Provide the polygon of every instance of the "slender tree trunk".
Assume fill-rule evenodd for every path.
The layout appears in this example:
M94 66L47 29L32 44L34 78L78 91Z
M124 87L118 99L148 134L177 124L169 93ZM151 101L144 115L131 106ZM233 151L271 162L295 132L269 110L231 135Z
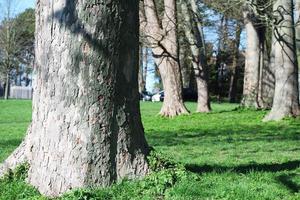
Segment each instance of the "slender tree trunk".
M273 104L271 112L265 117L264 121L275 120L279 120L285 117L291 116L295 116L299 115L299 102L298 79L298 68L296 56L295 31L294 27L293 8L293 0L277 0L274 4L273 11L275 18L274 32L277 40L275 44L275 91Z
M146 91L147 86L146 88L147 84L147 78L148 72L147 74L148 70L148 49L149 48L145 47L145 53L143 58L144 62L143 60L144 66L143 73L144 87Z
M224 53L228 43L228 20L224 15L221 17L221 21L219 29L219 37L218 52L216 62L216 69L217 73L216 77L217 95L218 102L221 103L222 101L223 92L224 76L224 64L225 66L224 59Z
M233 60L231 76L230 77L229 96L229 100L231 103L235 103L237 99L237 88L238 70L239 51L239 50L241 34L242 30L241 24L238 21L236 25L235 38L235 47Z
M164 16L160 23L157 13L155 3L153 0L144 0L144 6L143 6L145 13L141 13L142 22L146 22L141 25L146 27L141 30L145 30L145 34L147 38L151 45L154 59L157 66L158 66L162 81L165 95L163 105L160 112L160 115L168 117L172 117L183 114L187 114L188 112L183 102L182 93L182 84L180 67L179 60L179 56L176 26L177 21L176 12L176 4L175 0L164 0Z
M197 112L210 112L211 110L209 97L208 86L208 73L205 55L205 46L202 31L202 27L200 24L199 19L195 17L197 12L196 3L192 0L190 0L190 11L186 1L181 1L181 7L183 14L185 17L186 26L185 29L185 34L190 46L192 54L192 60L193 68L197 85L198 101Z
M54 1L38 0L36 8L36 24L37 28L36 45L36 61L35 68L37 76L34 87L33 112L31 130L25 141L25 148L30 151L25 155L30 165L28 182L34 186L43 194L53 197L75 188L98 186L105 186L125 178L134 178L144 176L148 171L148 165L146 159L148 152L148 146L144 136L139 110L138 89L138 2L133 0L121 1L110 1L100 0L96 2L84 1L70 1L60 0Z
M142 93L145 89L144 71L144 65L143 61L144 63L144 58L143 47L144 46L140 45L139 50L139 71L138 75L139 89L139 93Z
M5 80L5 91L4 98L6 101L9 97L9 92L10 78L9 72L7 72Z

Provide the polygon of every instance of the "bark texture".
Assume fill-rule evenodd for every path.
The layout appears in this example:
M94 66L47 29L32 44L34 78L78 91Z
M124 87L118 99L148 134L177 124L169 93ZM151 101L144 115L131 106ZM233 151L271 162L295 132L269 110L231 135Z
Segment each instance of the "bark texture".
M183 1L181 3L181 9L185 18L185 35L188 41L191 50L192 56L192 63L196 81L198 98L197 112L210 112L211 110L209 95L208 86L208 73L206 59L205 46L201 23L197 16L197 6L194 0L187 1L189 2Z
M274 31L274 35L276 39L275 46L275 59L274 63L275 69L275 91L273 104L271 112L265 117L264 121L275 120L279 120L285 117L291 116L295 116L299 115L299 102L298 79L298 68L296 56L295 31L294 27L293 8L293 0L277 0L274 4L273 11L275 18Z
M42 194L53 197L75 188L95 186L107 186L124 178L135 178L144 176L148 171L148 165L146 159L148 152L148 146L144 134L140 116L138 96L138 22L138 2L134 0L121 1L117 0L109 1L102 0L94 1L84 1L60 0L54 1L38 0L36 8L36 58L35 69L37 76L34 88L32 125L30 134L25 141L29 152L26 156L30 165L28 182L37 188Z
M267 52L266 45L266 27L264 26L264 22L260 21L255 15L251 7L246 3L244 7L244 17L245 27L247 35L247 40L246 57L245 64L244 85L242 105L246 107L265 108L270 108L272 105L272 97L274 93L274 73L270 68L269 63L265 61Z
M164 0L164 15L162 20L159 19L156 8L155 2L152 0L144 0L143 5L143 12L141 12L141 24L145 27L141 29L145 31L145 35L151 46L155 62L159 69L163 85L165 95L163 105L160 112L160 115L168 117L172 117L183 114L187 114L188 112L183 102L182 93L182 85L181 72L180 70L178 45L176 27L177 20L176 13L176 0Z

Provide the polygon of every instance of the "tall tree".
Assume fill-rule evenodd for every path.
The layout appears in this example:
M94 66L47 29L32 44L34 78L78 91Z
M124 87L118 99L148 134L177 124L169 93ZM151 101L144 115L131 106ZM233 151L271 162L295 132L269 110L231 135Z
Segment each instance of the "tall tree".
M275 91L273 104L271 112L265 117L264 121L273 120L279 120L285 117L290 116L295 116L299 115L299 106L298 73L298 68L296 55L296 51L294 18L294 14L293 9L294 5L293 0L276 0L273 5L274 23L274 35L276 39L274 44L275 48L275 59L274 63L275 71Z
M269 59L268 55L267 42L267 22L263 18L261 12L269 12L266 6L267 2L263 1L253 1L247 0L244 5L244 15L245 27L247 35L247 44L246 53L245 68L244 85L243 98L242 105L246 107L265 108L269 108L272 106L272 102L274 93L274 74L272 70L269 65L270 63L265 61Z
M144 27L145 35L151 46L155 62L159 69L163 85L165 95L163 105L160 112L160 115L168 117L171 117L182 114L187 114L188 112L183 102L182 93L182 82L180 70L180 66L179 62L177 33L176 29L177 23L176 0L164 0L164 10L162 19L160 19L158 14L156 5L154 0L143 0L143 12L141 12L141 25Z
M55 1L37 0L36 15L36 58L35 69L37 75L34 90L32 123L27 136L22 144L4 163L1 168L2 174L6 170L13 167L21 161L27 159L30 165L28 182L37 188L43 194L50 196L57 196L64 192L74 188L94 186L105 186L124 178L132 178L144 176L148 171L148 165L145 157L148 153L148 146L144 136L139 107L138 94L138 55L139 51L138 42L138 2L134 0L121 1L117 0L109 1L102 0L96 1L71 1L59 0Z
M230 79L229 89L228 96L229 100L231 103L235 103L237 99L237 90L238 72L238 63L240 55L240 49L239 51L240 45L241 36L242 28L242 24L241 22L237 20L236 22L235 29L235 38L233 42L234 50L233 55L233 59L231 68Z
M198 9L195 0L191 0L187 1L181 1L181 9L185 18L185 34L191 50L192 56L192 63L196 81L197 87L198 101L197 112L210 112L211 109L208 88L208 72L206 60L205 44L204 39L202 28L201 20L198 15Z
M4 99L8 99L9 92L10 78L11 70L14 69L17 64L17 60L16 58L18 50L15 21L13 19L13 15L12 10L14 5L14 1L6 0L5 0L3 6L4 9L2 13L4 14L3 18L4 18L0 26L0 71L3 76L4 76L5 82L5 90Z

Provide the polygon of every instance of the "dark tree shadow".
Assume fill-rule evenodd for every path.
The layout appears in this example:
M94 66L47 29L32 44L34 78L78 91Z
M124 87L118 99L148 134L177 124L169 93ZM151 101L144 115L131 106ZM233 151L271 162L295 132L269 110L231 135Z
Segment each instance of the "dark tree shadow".
M281 175L277 177L277 180L288 189L292 192L294 193L298 193L300 190L300 185L296 183L292 180L294 176L298 175L294 173L291 174L287 175Z
M201 174L205 173L214 172L218 173L231 172L237 173L246 174L250 172L278 172L286 170L292 170L296 169L300 167L300 160L297 160L293 161L289 161L284 163L268 164L257 164L241 165L232 167L216 165L203 165L189 164L185 165L185 168L189 171L195 173ZM284 176L280 178L283 180ZM286 178L286 176L284 180L288 180Z

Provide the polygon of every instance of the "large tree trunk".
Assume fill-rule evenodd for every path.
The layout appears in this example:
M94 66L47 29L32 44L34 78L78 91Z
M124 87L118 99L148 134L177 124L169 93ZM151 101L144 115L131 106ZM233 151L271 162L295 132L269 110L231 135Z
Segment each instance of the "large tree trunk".
M192 61L197 87L198 99L197 112L209 112L211 111L209 95L208 88L208 73L205 55L205 47L204 40L202 32L202 27L198 18L197 17L197 8L195 0L190 0L190 11L186 1L181 1L181 7L183 14L185 17L185 24L186 22L185 31L185 35L189 43L190 48L192 53Z
M36 79L34 89L32 125L30 133L25 141L26 147L30 152L26 156L30 165L28 182L34 186L43 194L50 196L57 196L64 192L76 188L95 186L106 186L124 178L134 178L144 176L148 171L148 165L146 159L148 148L144 135L140 116L138 94L138 2L134 0L120 1L110 1L100 0L96 2L84 1L70 1L60 0L54 1L38 0L36 10L36 24L37 28L36 43Z
M144 0L144 6L143 6L145 13L141 14L143 24L141 25L146 27L141 30L145 30L147 39L151 45L154 59L157 66L158 66L162 81L165 95L163 105L160 112L160 115L168 117L172 117L183 114L187 114L188 112L183 102L182 93L182 84L178 52L178 45L176 27L177 20L176 13L176 4L175 0L164 0L164 16L161 24L158 17L154 0Z
M275 91L273 104L271 112L265 117L264 121L275 120L279 120L285 117L291 116L295 116L299 115L299 102L298 79L298 69L296 55L295 35L293 9L293 0L277 0L274 4L273 11L275 18L274 32L277 40L275 46Z

